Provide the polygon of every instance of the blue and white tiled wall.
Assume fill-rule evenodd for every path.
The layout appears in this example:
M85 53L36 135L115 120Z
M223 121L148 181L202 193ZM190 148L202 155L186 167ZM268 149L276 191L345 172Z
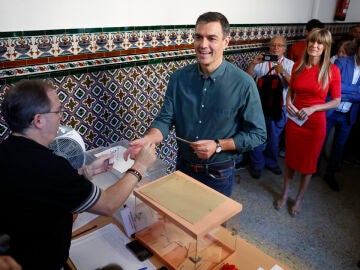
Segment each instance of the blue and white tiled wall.
M60 99L66 112L64 124L72 126L81 134L88 150L124 139L130 140L143 136L152 121L159 111L170 75L173 71L196 61L193 46L193 26L148 26L146 27L132 27L52 30L20 32L0 32L0 102L5 91L16 81L26 78L48 78L58 91ZM225 52L225 58L244 70L254 55L265 49L270 38L277 35L287 37L289 45L304 38L304 24L275 24L273 25L231 25L231 43ZM157 147L159 155L168 165L168 172L174 170L177 146L173 134ZM337 37L347 32L353 24L329 24L325 26ZM0 117L0 142L9 135L9 131L4 121Z

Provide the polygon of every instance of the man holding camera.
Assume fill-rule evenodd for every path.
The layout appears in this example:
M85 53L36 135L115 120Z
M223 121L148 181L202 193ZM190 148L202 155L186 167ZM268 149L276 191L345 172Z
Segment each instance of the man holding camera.
M280 78L283 86L282 97L283 95L281 118L274 120L273 116L265 115L265 119L267 131L267 142L264 144L256 147L251 151L249 156L251 163L250 173L252 177L258 179L261 175L261 170L265 167L272 171L275 175L280 175L282 172L278 164L279 142L280 136L285 126L286 118L285 99L288 87L288 83L290 82L291 73L294 62L284 57L284 53L286 52L286 41L282 36L277 36L270 40L269 50L270 54L261 53L254 58L250 64L246 72L255 78L256 82L260 78L269 73L270 74L278 75Z

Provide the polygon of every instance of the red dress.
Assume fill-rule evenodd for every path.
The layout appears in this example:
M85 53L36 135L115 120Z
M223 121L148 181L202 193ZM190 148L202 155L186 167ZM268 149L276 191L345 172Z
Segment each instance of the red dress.
M325 111L319 111L313 113L301 127L288 118L285 132L286 153L285 162L291 168L303 174L312 174L316 172L317 163L326 135L326 115ZM323 90L317 80L319 70L319 66L315 66L308 69L305 68L302 72L295 77L292 75L290 86L295 96L293 103L296 108L300 109L304 107L309 107L313 105L325 103L329 91L331 98L341 98L341 78L339 70L336 66L331 64L331 72L332 76L330 80L327 88ZM295 65L293 70L295 70Z

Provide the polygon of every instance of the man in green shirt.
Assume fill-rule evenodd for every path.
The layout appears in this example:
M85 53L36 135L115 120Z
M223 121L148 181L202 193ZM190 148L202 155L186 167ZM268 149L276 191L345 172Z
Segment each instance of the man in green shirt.
M265 142L266 138L266 129L262 110L257 88L253 79L242 70L223 59L223 51L228 46L230 39L230 26L225 16L216 12L207 12L198 18L195 26L194 45L197 57L198 63L192 64L174 72L170 78L163 105L159 114L151 125L146 135L142 138L131 142L128 150L123 156L136 154L142 145L149 142L158 144L167 136L174 125L179 149L177 163L177 169L182 171L205 184L228 196L231 194L235 177L235 160L240 153L248 151Z

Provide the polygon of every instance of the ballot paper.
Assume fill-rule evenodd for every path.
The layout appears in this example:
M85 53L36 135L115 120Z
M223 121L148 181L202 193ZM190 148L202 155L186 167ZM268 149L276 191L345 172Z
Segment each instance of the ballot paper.
M129 158L128 159L127 161L124 160L123 155L126 150L126 148L120 145L118 146L112 147L103 151L99 153L95 154L95 157L98 157L104 154L110 154L108 153L114 154L114 158L110 159L108 163L113 164L113 169L114 169L122 173L126 171L128 169L134 164L134 160L133 160Z
M113 224L109 224L95 231L77 239L72 240L70 250L70 258L77 270L87 270L100 268L111 263L115 263L121 266L125 269L132 269L137 270L139 269L156 270L155 266L148 260L141 262L126 248L125 244L131 241L127 238L117 226Z
M136 205L134 204L132 205L128 203L124 204L124 206L116 211L113 215L114 218L121 223L124 229L127 236L131 237L135 233L142 230L146 227L158 221L158 217L157 212L153 210L153 209L142 202L141 202ZM135 196L134 199L135 202Z
M298 125L301 126L306 122L308 118L306 118L302 120L301 121L298 117L294 116L291 116L291 115L287 113L287 118L291 119L293 121Z

